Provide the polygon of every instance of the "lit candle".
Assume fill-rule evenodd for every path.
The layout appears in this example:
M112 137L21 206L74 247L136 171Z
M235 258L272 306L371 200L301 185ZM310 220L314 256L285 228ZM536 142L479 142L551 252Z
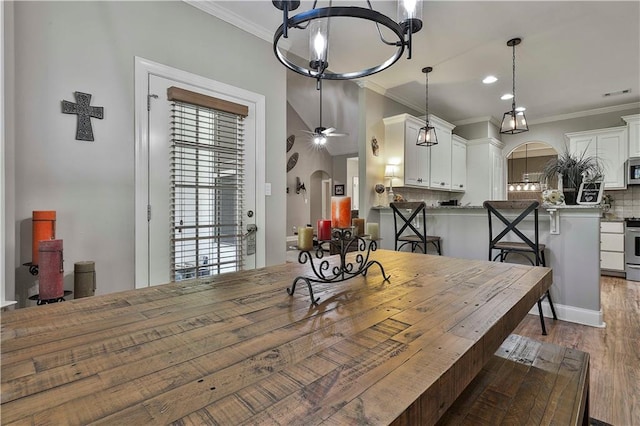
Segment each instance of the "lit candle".
M321 241L331 240L331 220L318 220L317 225L318 231L317 236L318 234L318 240Z
M332 217L332 226L335 228L348 228L351 224L351 197L344 196L342 197L332 197L331 203Z
M313 228L309 227L298 227L298 249L304 251L308 251L312 250L313 246Z
M375 240L379 239L379 225L380 224L371 222L366 224L366 231L368 235L369 235L371 240Z
M32 211L32 265L39 265L39 241L55 239L56 215L56 211Z
M365 219L363 218L355 218L353 219L352 220L352 224L355 228L354 232L356 236L360 236L364 235L365 227Z

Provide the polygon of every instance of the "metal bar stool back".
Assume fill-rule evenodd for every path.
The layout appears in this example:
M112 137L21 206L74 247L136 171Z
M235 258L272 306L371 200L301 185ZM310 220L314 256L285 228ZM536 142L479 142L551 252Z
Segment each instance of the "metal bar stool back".
M534 266L546 266L545 253L546 246L539 243L539 207L540 203L536 200L498 201L487 200L482 204L488 211L489 229L489 249L488 260L493 261L498 260L503 263L510 254L516 254L525 258ZM546 296L554 319L558 320L556 314L549 291L548 289L543 296L537 301L543 335L547 335L541 303ZM533 237L528 236L517 227L526 218L533 213ZM503 223L505 227L494 236L493 217ZM519 215L511 220L504 215L504 211L516 211ZM508 236L515 234L520 241L505 240ZM494 250L499 251L494 257ZM533 259L527 255L533 255Z
M394 234L395 250L400 252L405 245L410 245L412 253L417 249L426 254L427 252L427 244L432 244L435 248L438 254L441 255L441 238L438 236L433 236L427 235L426 226L426 204L423 202L392 202L390 205L394 214Z

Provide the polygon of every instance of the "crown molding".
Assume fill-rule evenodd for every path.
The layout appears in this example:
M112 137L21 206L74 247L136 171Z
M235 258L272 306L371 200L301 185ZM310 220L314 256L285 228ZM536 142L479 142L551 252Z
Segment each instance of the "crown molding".
M484 116L480 117L476 117L457 121L452 122L457 126L459 126L478 123L483 122L488 122L499 128L501 124L499 120L492 116Z
M628 110L633 109L640 109L640 102L636 102L632 103L624 104L613 106L593 109L571 113L556 115L533 120L529 120L529 125L533 125L566 120L608 113Z
M273 31L248 21L240 15L230 11L221 5L222 2L210 0L181 0L185 3L226 22L234 26L259 38L271 43L273 42ZM290 50L291 46L291 42L282 38L279 44L284 50Z
M424 105L416 105L399 96L393 94L388 92L384 87L373 82L369 80L358 80L356 82L360 88L365 88L373 91L377 93L401 104L421 113L425 113Z

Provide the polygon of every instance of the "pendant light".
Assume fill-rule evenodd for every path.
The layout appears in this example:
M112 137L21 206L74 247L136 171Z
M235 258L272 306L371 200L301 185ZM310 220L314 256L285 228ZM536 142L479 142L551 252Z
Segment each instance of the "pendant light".
M507 46L512 47L513 55L513 64L512 69L513 75L512 96L512 106L511 110L504 113L500 131L501 134L516 134L528 131L528 127L524 113L524 111L516 111L515 84L515 46L521 43L521 38L513 38L507 42Z
M435 128L429 124L428 96L428 74L434 69L431 67L426 67L421 70L425 75L426 80L425 89L426 108L425 122L425 126L419 130L418 136L416 144L419 146L424 146L429 147L438 144Z

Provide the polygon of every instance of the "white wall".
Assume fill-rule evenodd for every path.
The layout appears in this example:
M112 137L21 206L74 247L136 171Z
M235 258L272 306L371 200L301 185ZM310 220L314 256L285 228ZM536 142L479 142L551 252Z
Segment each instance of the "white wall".
M134 57L138 56L264 95L266 99L266 181L272 184L272 195L266 199L267 265L284 262L286 186L285 175L286 70L275 58L270 44L181 2L15 2L15 64L6 63L7 67L15 67L15 120L7 125L15 128L15 139L7 142L6 156L15 146L15 153L7 162L15 163L15 181L6 181L5 188L15 188L14 229L16 240L14 267L16 276L15 290L7 281L6 296L12 299L14 292L23 306L28 295L35 293L35 279L20 265L31 260L31 210L57 210L57 237L64 239L65 289L73 289L73 262L92 259L96 262L98 294L134 288ZM105 107L104 120L92 119L95 142L75 141L76 116L61 114L60 100L73 100L74 90L93 94L92 105ZM260 64L258 73L251 64Z

